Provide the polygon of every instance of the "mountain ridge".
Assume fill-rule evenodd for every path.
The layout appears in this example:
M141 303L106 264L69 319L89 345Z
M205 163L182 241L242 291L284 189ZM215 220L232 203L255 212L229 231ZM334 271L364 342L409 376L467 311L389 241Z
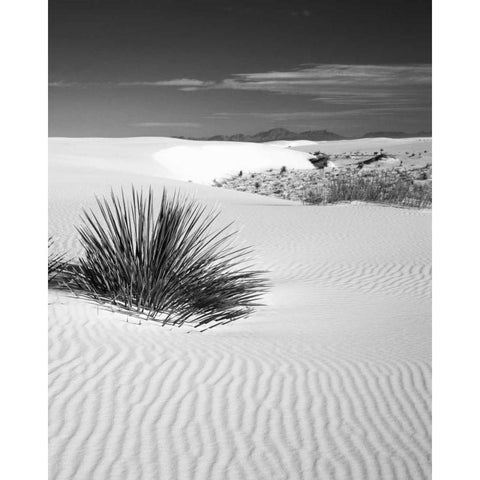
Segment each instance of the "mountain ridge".
M269 130L260 132L253 134L247 134L239 133L231 135L218 135L207 137L194 138L181 136L176 138L205 141L226 141L243 142L262 143L274 141L291 140L329 141L380 137L397 138L431 137L431 132L427 132L423 131L414 133L408 133L400 131L389 131L368 132L363 135L350 137L342 136L324 129L320 130L310 130L299 132L294 132L285 128L274 128Z

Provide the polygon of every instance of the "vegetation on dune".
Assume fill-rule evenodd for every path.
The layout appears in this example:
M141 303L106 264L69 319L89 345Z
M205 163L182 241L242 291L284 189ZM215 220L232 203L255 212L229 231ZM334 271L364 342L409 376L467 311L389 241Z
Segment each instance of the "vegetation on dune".
M110 198L97 199L98 212L91 210L83 212L81 225L77 228L84 253L74 271L70 287L80 293L100 301L112 303L119 307L145 315L148 319L176 325L188 323L198 326L223 324L249 315L267 288L267 284L261 271L252 269L248 262L250 248L236 248L231 245L236 233L231 231L230 226L217 230L214 225L219 213L208 210L197 202L181 196L177 193L169 197L164 189L157 209L151 188L146 194L132 187L131 195L111 193Z
M283 166L280 170L259 172L241 177L235 176L224 179L218 186L245 192L249 192L279 198L299 201L309 204L330 204L339 202L358 201L387 204L393 206L419 208L432 208L432 166L428 164L423 167L406 169L402 167L384 169L378 168L358 167L342 168L297 170L293 169L287 171Z
M432 187L431 182L414 181L410 178L392 174L388 172L373 172L369 175L357 175L341 174L328 177L318 187L305 190L304 202L310 204L328 204L349 201L360 201L389 204L399 206L421 208L430 208L432 204Z
M59 253L54 251L54 246L55 240L51 235L48 240L48 282L50 283L54 281L64 270L66 265L66 255L63 253Z

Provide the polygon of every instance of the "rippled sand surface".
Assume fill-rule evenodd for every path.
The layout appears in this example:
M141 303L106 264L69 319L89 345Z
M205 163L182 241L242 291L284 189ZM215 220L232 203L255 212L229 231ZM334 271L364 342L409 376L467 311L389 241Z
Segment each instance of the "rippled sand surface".
M128 316L55 291L50 291L50 478L57 480L151 479L258 480L284 479L403 480L430 478L431 416L430 307L431 285L431 212L365 205L311 206L255 195L162 179L154 169L155 145L149 145L142 157L85 161L85 157L62 164L58 148L50 166L50 232L74 257L79 251L74 229L81 208L94 204L93 195L108 193L110 187L152 185L156 191L180 189L222 209L221 222L235 221L242 241L255 247L258 266L268 269L273 286L262 307L250 318L202 333L185 328L163 328L151 322L136 326ZM73 141L68 152L72 160L76 149Z

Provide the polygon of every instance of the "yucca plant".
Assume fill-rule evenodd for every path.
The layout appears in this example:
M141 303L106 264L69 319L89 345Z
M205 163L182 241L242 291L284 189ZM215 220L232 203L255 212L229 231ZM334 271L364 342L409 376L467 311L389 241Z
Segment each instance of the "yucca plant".
M48 240L48 280L49 284L56 279L57 276L61 274L64 270L66 263L66 254L54 251L54 247L55 241L52 235Z
M132 187L131 194L127 197L123 190L118 195L112 191L109 198L97 199L98 212L83 210L81 225L77 228L85 254L80 258L74 288L98 300L110 302L120 307L144 315L149 319L176 325L190 323L195 326L223 324L247 316L258 303L260 297L267 287L263 272L252 269L248 263L251 248L234 248L231 241L237 232L230 231L230 226L217 230L214 224L219 214L177 193L169 197L165 188L157 207L151 188L145 193Z

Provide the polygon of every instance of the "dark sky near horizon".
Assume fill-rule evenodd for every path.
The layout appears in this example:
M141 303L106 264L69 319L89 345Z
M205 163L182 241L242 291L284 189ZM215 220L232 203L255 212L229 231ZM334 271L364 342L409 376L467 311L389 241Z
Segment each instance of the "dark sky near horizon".
M49 0L49 136L128 136L177 135L198 136L243 132L248 133L276 127L285 127L293 130L326 129L345 135L355 135L371 131L416 131L431 130L431 2L423 0L236 0Z

